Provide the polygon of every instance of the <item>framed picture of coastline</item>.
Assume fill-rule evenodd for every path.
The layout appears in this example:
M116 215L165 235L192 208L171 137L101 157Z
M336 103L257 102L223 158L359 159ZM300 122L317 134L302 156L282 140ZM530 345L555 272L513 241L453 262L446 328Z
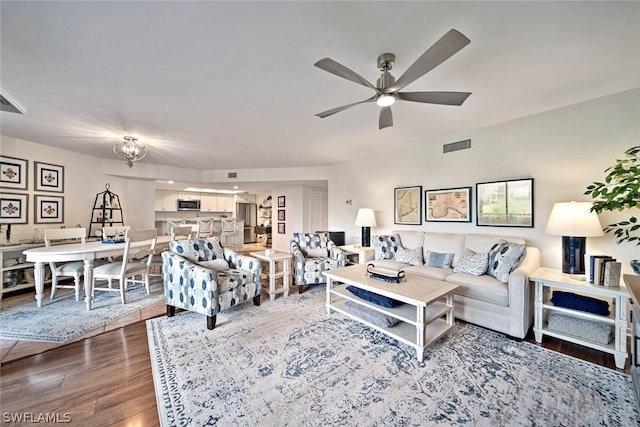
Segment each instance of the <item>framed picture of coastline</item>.
M421 225L422 223L421 211L422 207L422 186L414 186L410 187L399 187L394 189L394 224L411 225Z
M477 205L476 222L478 226L519 227L534 227L533 200L533 178L519 179L480 183L476 183Z
M27 183L28 161L23 159L15 158L2 155L4 156L0 156L0 187L19 190L27 190Z
M471 222L471 187L460 187L456 188L431 190L425 190L425 221L432 222Z
M58 192L64 192L64 166L43 163L35 161L34 163L35 167L35 191Z

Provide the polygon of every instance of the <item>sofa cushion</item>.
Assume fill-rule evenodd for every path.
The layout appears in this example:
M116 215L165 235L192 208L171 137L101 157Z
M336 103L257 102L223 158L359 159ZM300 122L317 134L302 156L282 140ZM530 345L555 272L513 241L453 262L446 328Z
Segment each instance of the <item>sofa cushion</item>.
M351 285L346 287L346 289L356 296L364 300L380 306L390 308L398 306L404 303L382 295L380 295Z
M519 244L509 243L505 241L500 241L493 246L489 253L489 265L487 273L504 283L508 282L510 273L515 269L523 257L526 247L524 244Z
M399 237L396 233L391 235L385 235L373 236L372 243L374 247L375 259L394 259L400 243Z
M445 269L436 267L430 267L426 265L420 266L411 266L404 269L406 274L408 274L426 277L438 280L445 280L445 278L454 272L449 268Z
M420 247L422 247L424 239L424 232L420 231L404 230L395 230L390 233L393 234L397 234L399 237L401 246L405 248L414 249Z
M203 261L207 261L217 259L224 259L223 249L217 237L210 238L207 238L176 240L169 242L170 251L178 254L184 258L194 263L199 263Z
M445 278L446 282L457 284L461 286L455 292L456 294L479 300L500 306L509 307L509 288L503 283L493 277L486 274L480 276L476 276L464 273L453 273Z
M442 253L430 251L426 251L425 264L430 267L434 267L446 269L446 268L450 268L454 255L453 253Z
M442 233L424 232L423 252L425 259L428 251L443 253L453 253L454 255L451 265L455 267L462 257L464 250L465 234Z
M485 274L487 270L489 262L488 257L488 253L476 253L468 249L465 249L465 253L459 264L454 268L454 272L459 273L464 273L473 275L477 276Z
M398 262L407 263L411 265L422 265L423 261L422 248L420 247L413 249L407 249L401 246L399 246L394 259Z

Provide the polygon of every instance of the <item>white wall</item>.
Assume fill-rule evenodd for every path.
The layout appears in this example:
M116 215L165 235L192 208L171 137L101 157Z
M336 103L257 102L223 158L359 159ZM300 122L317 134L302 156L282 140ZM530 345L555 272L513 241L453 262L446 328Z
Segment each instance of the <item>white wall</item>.
M28 225L12 224L12 241L29 240L33 238L36 228L58 228L62 225L72 227L79 225L88 229L96 194L105 190L105 184L109 182L111 191L119 195L123 211L125 223L135 228L154 228L154 181L148 181L125 179L109 175L103 173L103 160L93 157L13 138L1 136L0 154L28 160L28 191L2 190L22 194L28 193ZM49 163L64 166L64 193L39 192L36 194L64 196L64 224L34 224L34 161Z
M604 179L604 170L615 162L628 148L640 144L640 89L629 91L477 130L467 134L449 135L437 140L408 143L394 140L392 129L389 133L389 144L405 147L392 153L336 165L329 170L329 227L333 230L346 230L346 243L359 243L361 230L353 224L359 207L370 207L375 210L378 226L372 230L372 234L382 234L397 229L423 230L462 233L478 233L521 236L531 245L541 249L543 266L561 268L561 237L545 235L544 229L554 202L577 200L590 201L583 193L588 183ZM393 211L394 207L393 192L394 187L422 185L424 190L468 186L473 186L473 223L425 223L421 226L394 226ZM475 183L524 177L534 177L534 228L476 227L475 222ZM611 254L623 263L623 271L630 272L629 260L640 258L640 247L629 243L616 246L614 238L608 235L602 238L587 238L587 252ZM472 138L472 149L448 154L442 154L442 144ZM626 214L602 213L600 218L603 225L625 217ZM352 199L352 206L345 202Z

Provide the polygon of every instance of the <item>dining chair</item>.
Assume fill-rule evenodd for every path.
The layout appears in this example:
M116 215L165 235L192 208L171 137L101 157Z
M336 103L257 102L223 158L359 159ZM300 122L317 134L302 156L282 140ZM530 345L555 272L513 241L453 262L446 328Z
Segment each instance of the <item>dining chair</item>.
M236 228L237 224L236 219L229 219L221 218L221 229L220 238L222 245L230 248L236 250Z
M214 235L213 230L213 222L215 222L211 219L207 220L202 220L198 219L197 224L199 228L197 238L202 238L211 237Z
M121 261L116 261L94 268L93 275L93 287L92 298L96 290L101 291L109 291L120 292L121 300L122 304L126 304L125 291L128 283L135 284L139 284L144 283L148 294L150 293L149 282L149 270L156 243L157 233L157 229L148 229L144 230L129 230L126 236L124 254ZM95 287L96 280L104 280L108 281L108 287ZM113 279L119 280L119 288L112 288L111 285ZM140 275L140 279L136 278Z
M168 249L165 247L161 247L159 248L155 248L151 263L150 265L149 274L150 277L163 277L162 268L162 261L161 252ZM173 227L171 230L170 239L171 241L183 239L192 239L196 237L193 232L191 226L182 226L178 227Z
M52 275L51 294L50 298L53 299L58 288L74 289L76 302L80 300L80 279L84 271L84 261L73 261L61 264L52 262L49 263ZM63 229L44 229L44 241L46 248L55 243L86 243L86 228L65 228ZM58 277L74 277L74 285L62 285L58 283Z
M180 226L178 227L173 227L171 230L171 241L181 239L189 239L194 238L192 228L191 226Z

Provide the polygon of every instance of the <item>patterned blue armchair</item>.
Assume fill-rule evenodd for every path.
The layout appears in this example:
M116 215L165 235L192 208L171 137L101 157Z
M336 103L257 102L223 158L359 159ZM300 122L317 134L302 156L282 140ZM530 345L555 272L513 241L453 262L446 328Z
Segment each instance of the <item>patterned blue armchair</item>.
M261 278L261 261L255 258L241 255L228 248L223 249L217 236L216 237L184 240L177 240L170 242L170 250L162 253L165 295L168 317L173 317L176 307L207 315L207 329L215 329L216 314L228 308L252 298L255 305L260 306Z
M294 272L295 282L298 286L299 293L302 293L305 285L326 283L326 279L323 272L327 270L334 269L345 266L346 256L344 251L337 247L333 241L329 239L328 233L293 233L293 237L290 243L290 251L294 258Z

